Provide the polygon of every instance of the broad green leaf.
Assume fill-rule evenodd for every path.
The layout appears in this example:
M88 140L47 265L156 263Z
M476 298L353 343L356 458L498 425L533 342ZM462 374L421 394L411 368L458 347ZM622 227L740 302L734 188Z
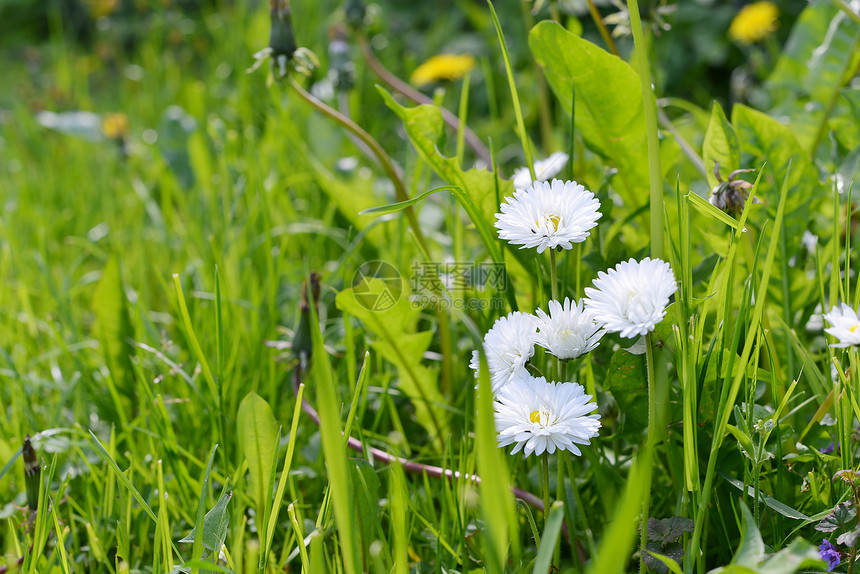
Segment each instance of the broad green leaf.
M364 564L370 563L369 548L371 543L377 538L379 526L379 480L376 474L376 470L364 459L350 459L347 466L350 473L353 490L353 498L355 505L356 528L364 557Z
M94 334L104 351L107 364L110 370L109 393L91 387L91 395L95 403L102 412L110 414L110 420L119 420L122 415L120 411L130 413L135 405L135 391L133 370L130 357L134 352L132 344L134 334L120 272L120 266L116 257L112 257L105 267L94 294L92 305L96 319L93 329Z
M433 336L433 331L417 331L417 323L420 312L409 300L405 291L390 308L383 310L371 310L356 297L354 287L339 292L336 298L337 307L360 320L372 337L371 346L398 369L399 389L412 400L417 420L432 437L440 438L440 430L444 428L450 413L443 407L446 403L439 387L438 370L423 365L423 356L430 346ZM369 288L383 289L382 281L375 278L367 279Z
M494 226L495 214L499 212L499 203L506 197L514 196L513 184L507 180L499 180L498 193L496 187L496 175L484 169L472 169L464 171L455 157L446 157L439 151L439 142L445 133L444 122L440 111L436 106L424 105L409 108L401 106L383 89L378 90L388 106L402 120L407 134L415 149L441 179L450 185L450 189L471 220L490 258L497 264L505 263L507 275L518 282L520 286L517 293L511 292L506 293L511 307L516 309L516 296L527 300L530 295L528 288L531 284L530 276L533 264L527 253L509 246L503 254Z
M802 273L791 273L790 280L783 284L782 278L789 265L789 260L802 248L801 239L810 222L810 214L818 211L828 194L827 188L819 182L818 171L795 138L792 129L763 113L739 104L733 107L732 121L741 144L742 156L741 162L744 167L755 167L767 162L765 173L758 186L757 195L763 202L769 219L775 218L781 186L785 185L787 189L783 227L783 236L780 240L774 270L774 280L768 295L769 299L781 307L785 302L786 289L789 297L790 316L807 302L814 291L808 288L812 281Z
M649 189L648 157L641 84L638 74L630 65L593 44L569 32L554 21L541 21L529 33L529 45L536 60L542 68L557 98L569 116L571 112L572 90L576 90L576 126L589 148L606 158L619 170L618 175L623 183L617 190L628 205L639 207L648 203Z
M837 544L843 545L848 548L853 548L855 545L857 540L860 535L860 527L855 528L855 529L845 532L838 536L836 540Z
M648 540L658 542L662 545L668 544L676 540L684 534L693 532L694 528L694 522L689 518L678 516L663 519L649 518L648 523Z
M710 188L716 186L718 182L714 174L715 161L719 164L719 170L723 180L727 181L729 173L740 168L740 145L734 129L727 119L723 110L719 103L715 101L712 107L710 120L703 143L703 158Z
M205 514L203 522L203 534L201 538L201 542L206 549L211 552L218 552L224 543L227 535L229 524L229 513L227 507L229 502L233 495L232 491L224 491L215 506ZM197 532L196 525L189 534L179 541L185 543L194 543ZM211 567L211 564L207 564L206 567Z
M847 73L855 67L860 53L860 27L831 0L815 0L808 5L798 19L765 86L774 96L777 105L771 112L778 116L788 116L797 139L805 149L809 149L833 95L845 82ZM835 109L831 114L831 118L846 114ZM853 125L857 115L849 112ZM845 126L850 131L856 132L856 126ZM840 122L830 122L834 126Z
M758 567L758 574L790 574L803 569L821 569L825 567L825 563L820 557L817 548L802 539L795 539L788 546L769 558Z
M338 395L327 350L326 350L315 306L310 305L311 316L313 347L311 374L317 393L317 399L320 422L320 432L331 500L333 507L338 540L340 545L344 574L355 574L360 571L360 554L356 546L356 534L353 529L355 521L353 510L351 479L348 469L348 463L340 416L341 402ZM311 570L314 570L314 547L312 543L311 550Z
M433 169L439 177L448 183L465 191L468 197L476 206L475 212L469 214L479 234L486 243L494 243L498 240L492 227L493 215L498 212L495 188L495 176L485 169L471 169L463 172L455 157L444 157L436 145L444 133L444 124L441 112L436 106L422 105L410 108L401 106L384 90L379 87L379 91L389 108L397 114L403 122L411 142L419 154ZM502 181L501 197L513 195L512 183Z
M603 387L606 391L610 392L618 404L620 411L624 413L627 421L628 430L639 431L647 427L647 409L640 408L643 404L647 404L647 376L645 360L645 355L635 355L621 348L612 355Z
M250 477L252 497L259 509L263 509L270 492L269 478L272 470L273 451L278 447L275 443L278 430L277 422L268 403L252 390L240 404L237 416L237 429L239 442L248 465Z
M759 531L756 525L754 518L745 504L740 504L741 513L743 518L741 540L740 545L731 563L735 565L743 566L755 569L760 561L765 557L765 548Z
M815 527L816 530L829 533L843 528L847 525L852 524L856 515L856 510L853 504L849 502L843 502L835 506L831 512L820 521Z

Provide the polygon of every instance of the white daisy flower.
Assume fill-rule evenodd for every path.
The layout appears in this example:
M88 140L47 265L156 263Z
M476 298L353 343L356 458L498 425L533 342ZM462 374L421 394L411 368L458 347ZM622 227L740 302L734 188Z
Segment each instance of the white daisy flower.
M525 365L534 354L534 338L536 334L537 326L536 318L532 315L516 311L498 319L490 330L485 335L483 345L487 360L492 385L492 389L494 394L512 381L530 376L526 370ZM479 377L480 363L478 351L474 350L472 356L470 366L475 372L475 377Z
M538 332L534 341L559 359L574 359L596 348L603 334L602 325L596 322L592 312L583 309L583 301L575 302L565 297L563 304L553 300L549 301L549 315L541 309L536 309Z
M599 272L593 283L594 287L585 288L585 308L594 312L597 321L604 323L604 329L608 332L619 332L621 337L629 338L650 333L665 316L670 296L678 289L671 267L667 262L657 259L646 258L640 262L630 259L605 272Z
M823 330L838 339L838 343L830 345L836 348L845 348L851 346L860 346L860 320L855 310L845 303L841 303L840 307L834 306L829 313L824 314L824 319L832 326Z
M573 243L579 243L585 240L601 215L598 210L600 205L594 194L575 182L565 182L555 179L551 183L536 182L525 190L515 191L513 198L507 197L500 207L501 213L496 214L495 226L499 231L499 237L523 248L537 248L538 253L561 246L565 249L572 249Z
M548 382L543 378L528 377L505 387L495 403L495 420L500 448L516 443L511 455L523 450L526 457L533 453L540 455L547 451L550 455L557 450L567 450L576 455L582 455L576 444L587 445L590 438L596 436L601 425L598 414L588 414L597 409L597 403L589 402L592 397L586 394L582 385L575 383L562 383Z
M555 176L561 171L566 164L569 158L568 154L561 152L555 152L546 159L536 161L534 165L535 174L537 181L546 181ZM527 188L533 183L530 171L527 166L515 169L512 179L515 189L519 190L523 190Z

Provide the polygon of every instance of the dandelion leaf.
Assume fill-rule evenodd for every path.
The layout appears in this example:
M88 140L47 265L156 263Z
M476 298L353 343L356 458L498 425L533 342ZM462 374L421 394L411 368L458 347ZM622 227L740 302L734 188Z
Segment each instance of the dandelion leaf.
M724 181L728 180L728 175L733 171L740 168L740 145L735 131L719 103L714 101L710 119L703 143L703 158L710 188L716 186L718 182L714 174L715 163L719 164L719 172Z
M105 267L94 294L92 306L96 319L92 332L102 348L109 371L109 393L105 393L103 388L90 388L90 394L101 414L114 421L119 420L117 411L121 409L128 414L136 402L134 398L134 375L130 357L134 352L131 342L134 337L134 332L121 277L120 265L116 257L112 257Z
M405 289L392 304L371 309L365 304L366 298L353 287L341 291L336 298L336 304L339 309L359 319L366 328L370 345L387 361L396 367L398 375L398 386L400 391L410 398L414 406L416 419L431 436L437 438L440 430L444 428L449 414L443 407L446 403L439 388L438 370L423 365L423 355L428 349L433 337L433 331L417 331L417 324L420 311L411 304ZM382 279L367 278L365 287L372 291L383 291Z
M637 72L626 62L568 31L555 22L543 21L536 25L529 34L529 45L536 60L543 69L549 83L568 116L571 112L573 90L576 90L576 104L575 125L589 148L604 157L618 169L618 175L623 184L616 190L629 206L640 207L647 202L649 191L648 156L641 83Z

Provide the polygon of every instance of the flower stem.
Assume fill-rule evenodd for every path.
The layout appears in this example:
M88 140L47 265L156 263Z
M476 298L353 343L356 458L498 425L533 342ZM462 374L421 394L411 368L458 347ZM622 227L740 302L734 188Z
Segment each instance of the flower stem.
M652 342L650 333L645 335L646 361L648 384L648 430L646 442L646 449L649 459L653 461L653 452L656 439L656 394ZM647 525L649 517L650 503L651 475L647 472L647 482L645 486L645 495L643 499L640 546L640 574L646 574L645 556L647 541Z
M549 476L549 454L546 450L543 455L543 471L542 475L543 485L543 496L545 528L548 522L550 506Z

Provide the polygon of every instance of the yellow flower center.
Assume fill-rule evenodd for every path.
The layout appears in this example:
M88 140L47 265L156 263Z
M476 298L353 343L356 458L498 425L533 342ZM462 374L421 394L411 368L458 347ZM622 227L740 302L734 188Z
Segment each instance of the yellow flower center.
M854 332L860 327L860 324L855 324L849 328L849 331L853 333Z
M540 412L536 410L537 411L533 411L530 415L530 421L534 423L540 423Z
M552 225L553 231L557 231L560 223L560 216L554 214L544 218L548 225ZM540 229L540 222L536 220L535 224L537 229Z

